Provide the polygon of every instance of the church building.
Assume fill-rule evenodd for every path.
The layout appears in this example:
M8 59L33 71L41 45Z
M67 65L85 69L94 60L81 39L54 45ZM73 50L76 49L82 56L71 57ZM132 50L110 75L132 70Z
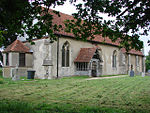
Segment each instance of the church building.
M17 74L20 76L27 76L27 70L35 70L35 78L44 79L50 79L58 77L70 76L79 75L87 75L91 77L94 77L106 75L113 75L128 74L132 66L136 75L140 75L145 72L145 64L144 55L141 51L137 51L133 49L128 52L123 48L119 49L119 41L113 42L106 36L104 43L104 38L100 35L95 36L94 40L89 40L85 41L77 40L72 33L68 33L63 30L55 33L57 39L54 43L50 43L49 37L44 37L40 39L35 39L33 40L35 44L33 45L26 41L22 42L18 40L15 41L4 50L3 53L4 58L3 75L5 77L12 77L15 69L17 69ZM64 21L67 19L72 19L72 16L60 13L61 17L58 18L54 13L53 19L54 17L53 22L60 24L64 27Z

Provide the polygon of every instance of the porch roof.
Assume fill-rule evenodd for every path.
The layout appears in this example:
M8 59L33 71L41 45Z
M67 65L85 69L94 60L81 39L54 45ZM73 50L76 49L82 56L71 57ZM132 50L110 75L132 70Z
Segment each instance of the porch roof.
M15 40L12 44L7 47L3 52L5 53L6 51L6 53L9 52L16 52L29 53L30 51L31 50L20 41L19 40Z
M94 48L81 48L79 53L74 62L90 62L90 61L92 58L96 50L96 48L92 47Z

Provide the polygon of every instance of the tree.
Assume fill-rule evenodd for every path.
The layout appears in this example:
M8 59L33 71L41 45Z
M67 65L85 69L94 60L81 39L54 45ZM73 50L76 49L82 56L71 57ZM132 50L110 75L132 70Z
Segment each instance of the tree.
M53 39L55 38L53 32L54 30L58 30L57 25L52 25L52 15L48 13L48 11L49 7L53 4L61 4L62 1L58 2L57 0L53 0L41 1L35 0L30 2L27 0L1 0L0 3L0 47L5 46L5 47L11 43L15 40L16 40L17 36L24 36L24 32L25 33L29 36L28 41L32 43L32 39L36 37L37 38L42 38L42 36L46 35L47 32L50 36L52 40ZM46 5L45 9L42 9L41 5L44 4ZM37 20L38 20L35 24L34 22L35 18ZM40 15L43 13L44 13L44 15ZM55 13L59 14L56 12L55 12ZM43 24L44 23L46 24Z
M150 68L150 50L148 54L146 57L145 63L146 65L146 70L147 72Z
M3 56L1 50L0 53L0 61L3 62Z
M1 6L0 11L0 47L2 46L6 46L13 42L21 32L22 27L23 27L21 22L28 16L26 15L24 11L26 11L26 10L28 6L28 2L27 0L23 1L16 0L12 1L14 0L1 0L0 3L0 8ZM24 15L25 15L27 16L23 16Z
M79 21L73 22L69 21L68 28L69 26L69 30L72 30L77 37L83 36L83 37L87 38L87 32L94 39L94 35L101 34L103 35L103 37L107 36L114 41L120 39L121 46L126 47L127 51L128 50L132 48L138 49L142 48L142 44L143 45L141 41L139 41L139 36L142 35L147 35L148 29L149 31L150 15L149 17L150 9L150 1L148 0L85 0L84 6L83 8L83 4L80 4L76 5L78 10L78 13L74 14L75 18L79 19L77 20ZM103 13L110 15L108 16L112 16L116 17L116 20L109 21L103 20L103 18L98 14ZM84 24L80 22L80 18L84 20ZM139 34L140 29L144 30L141 34L141 31ZM128 35L130 32L130 36ZM77 32L80 31L80 33Z
M150 12L150 0L83 0L83 4L77 4L76 7L79 13L73 14L75 20L66 20L65 24L67 28L66 31L73 32L75 36L79 39L88 40L86 39L90 37L93 39L95 35L101 34L105 37L109 37L113 41L120 40L121 47L125 47L128 50L134 48L140 50L144 44L139 40L139 35L146 35L149 30L149 26L150 18L149 14ZM24 1L14 0L1 0L0 3L1 8L0 13L0 24L0 32L3 38L1 38L1 46L6 45L4 39L11 42L15 38L9 38L12 36L16 37L18 35L22 35L25 31L29 36L28 40L31 42L33 38L40 38L44 35L48 34L51 38L51 40L56 40L54 33L54 31L58 31L62 27L58 25L53 25L52 22L53 17L48 11L49 7L53 5L63 5L66 0L32 0L29 4L28 0ZM116 20L111 20L107 21L100 16L100 13L103 13L116 17ZM77 0L70 0L70 3L74 4ZM10 9L6 6L11 3L12 8ZM144 31L142 33L138 33L140 28ZM38 22L34 24L33 21L37 18ZM41 6L45 6L44 10ZM59 16L59 12L55 12ZM9 16L6 16L8 12ZM131 34L130 36L127 34ZM7 36L9 33L9 37Z

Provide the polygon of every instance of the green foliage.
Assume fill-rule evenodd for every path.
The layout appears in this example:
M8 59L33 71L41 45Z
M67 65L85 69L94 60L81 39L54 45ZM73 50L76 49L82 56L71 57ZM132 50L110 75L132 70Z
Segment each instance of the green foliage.
M104 37L109 37L113 42L119 39L121 45L119 46L124 47L128 50L133 48L139 50L143 47L143 43L139 40L139 36L142 35L147 35L147 31L149 30L148 25L149 27L150 18L147 16L149 15L147 11L149 10L150 2L150 1L136 0L119 1L111 0L99 0L95 1L86 1L84 4L85 7L81 7L84 5L80 4L76 5L78 12L74 14L74 18L78 20L73 22L70 21L67 26L74 33L76 37L80 37L82 39L86 39L90 37L92 39L97 35L103 34L101 35ZM106 20L106 19L102 17L100 13L104 13L109 15L107 16L111 16L116 17L116 20ZM139 27L145 31L139 35L138 31L140 30ZM78 22L79 19L85 20L79 25ZM131 34L130 36L126 35L130 33ZM76 32L76 31L81 31L77 33Z
M2 68L0 68L0 78L2 75Z
M148 54L146 57L145 63L146 65L146 70L147 72L150 68L150 50Z
M26 15L30 15L28 14L27 13L28 2L27 0L23 1L17 0L12 1L10 0L1 0L0 3L1 10L0 11L0 47L2 46L6 46L11 43L17 38L17 34L21 34L22 33L21 30L23 26L22 25L23 20L28 16Z
M119 1L113 0L96 0L92 1L88 0L82 0L85 2L82 4L76 4L76 8L79 12L74 15L75 20L71 20L64 24L67 26L66 31L73 32L77 39L86 40L90 37L91 39L95 38L95 35L101 35L105 37L109 37L113 42L119 38L121 45L119 46L124 47L128 50L134 48L140 50L144 44L139 40L139 35L146 35L149 30L149 25L150 19L149 12L150 0L117 0ZM28 41L32 43L32 38L41 38L48 34L53 42L56 38L54 34L55 31L59 31L63 26L51 23L53 18L52 14L48 12L50 6L63 5L67 0L52 0L37 1L37 0L30 2L27 0L22 1L18 0L13 0L13 2L10 0L1 0L0 3L1 10L0 11L0 46L7 46L15 40L17 36L24 36L24 32L29 36ZM110 16L116 17L116 21L112 20L107 21L98 13L104 13ZM77 0L70 0L70 3L74 4ZM141 28L144 31L138 35L138 32ZM60 17L59 12L55 11L53 12ZM126 35L130 32L131 36ZM46 6L42 10L42 6ZM33 22L36 18L37 22Z
M28 39L27 40L32 43L32 39L36 37L37 38L41 38L47 34L48 33L51 38L51 40L56 40L54 35L54 31L58 31L59 27L56 26L58 25L53 25L52 22L53 17L52 16L48 11L50 6L56 4L62 5L61 4L64 0L59 1L55 0L51 1L50 0L42 1L34 1L30 2L27 0L22 1L18 0L13 0L13 2L10 0L1 0L0 3L1 10L0 11L0 47L5 46L5 47L7 46L15 40L16 40L17 36L24 36L24 32L25 33L28 35ZM44 5L44 3L46 7L44 8L41 7L41 5ZM59 17L59 13L55 11L54 13L56 13ZM34 21L37 20L37 22Z
M3 62L3 56L1 50L0 53L0 61Z
M2 78L0 78L0 84L3 84L4 82Z

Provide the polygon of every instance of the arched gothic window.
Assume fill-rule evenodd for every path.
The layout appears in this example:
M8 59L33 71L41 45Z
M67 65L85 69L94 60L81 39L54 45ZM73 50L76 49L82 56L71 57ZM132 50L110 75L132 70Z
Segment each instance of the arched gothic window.
M117 57L117 54L116 49L113 53L112 60L112 67L115 67L116 69L117 59L116 61Z
M69 52L70 54L69 49L69 43L67 42L66 41L62 47L62 67L69 67L69 59L70 61L69 56Z

